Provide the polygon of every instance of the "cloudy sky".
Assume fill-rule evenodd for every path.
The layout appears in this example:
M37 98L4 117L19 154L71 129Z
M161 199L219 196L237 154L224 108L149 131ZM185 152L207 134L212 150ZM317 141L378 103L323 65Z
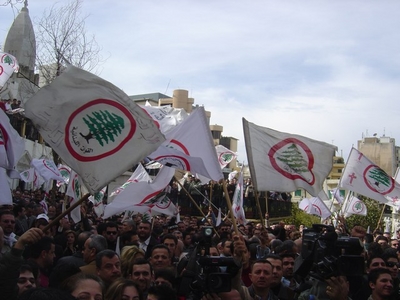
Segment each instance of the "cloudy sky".
M212 112L211 123L224 126L223 135L239 138L239 161L247 161L242 130L242 117L255 124L281 131L297 134L336 145L346 160L352 146L363 136L382 135L393 137L400 143L399 117L400 113L400 104L398 100L400 93L400 1L273 1L191 0L123 1L85 0L82 9L84 15L89 15L86 21L87 31L95 35L97 41L102 48L101 56L106 60L98 67L97 74L121 88L129 95L156 92L172 95L173 89L186 89L196 102ZM15 14L12 8L0 6L0 43L3 43ZM52 8L53 0L30 0L28 8L33 22L42 16L44 10Z

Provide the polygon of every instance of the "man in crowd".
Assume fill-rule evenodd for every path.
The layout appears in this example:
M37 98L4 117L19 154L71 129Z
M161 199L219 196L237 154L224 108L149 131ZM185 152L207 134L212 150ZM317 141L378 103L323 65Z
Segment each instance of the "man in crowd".
M152 268L149 262L145 259L139 259L134 262L132 269L131 278L131 279L138 284L139 288L142 293L144 298L146 299L148 291L154 279L153 269Z
M12 212L8 211L4 211L0 212L0 226L3 230L4 235L3 238L4 243L1 252L3 254L10 251L12 247L16 242L18 237L14 232L15 226L15 218Z
M105 238L101 235L92 235L85 241L83 249L83 259L86 265L85 265L79 268L83 273L97 275L96 259L96 255L100 252L107 249L107 242Z
M372 291L371 296L367 300L382 300L391 299L391 295L393 290L393 282L392 277L389 270L383 268L379 268L371 271L368 276L369 285ZM397 297L393 299L398 299Z
M169 250L167 246L163 244L160 244L153 247L152 250L150 259L150 263L154 271L155 272L161 269L168 268L172 267L171 266L171 255Z
M105 285L106 291L113 281L121 276L121 264L120 259L116 252L112 250L107 249L100 252L96 255L96 262L97 274L102 280Z
M45 236L40 240L36 243L31 245L29 249L30 255L29 260L33 261L39 268L40 272L39 279L39 283L41 287L48 287L49 281L49 277L54 261L55 256L56 258L55 251L55 245L53 240L51 237Z
M145 258L149 258L151 254L151 251L154 246L158 244L158 242L155 238L151 236L151 223L146 221L141 221L139 224L138 228L139 244L140 249L142 249L145 253Z

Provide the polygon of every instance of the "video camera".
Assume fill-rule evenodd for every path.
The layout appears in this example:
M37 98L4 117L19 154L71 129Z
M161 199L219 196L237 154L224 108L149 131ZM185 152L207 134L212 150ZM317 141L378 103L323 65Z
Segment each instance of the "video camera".
M201 236L194 249L189 255L186 261L181 261L178 265L178 269L185 268L182 275L178 291L178 295L182 295L186 296L186 299L200 299L205 294L227 292L231 291L231 280L241 268L241 263L237 261L232 257L228 257L210 256L211 239L213 234L213 227L205 226L202 230ZM221 267L226 267L226 272L221 272ZM182 266L181 263L183 264L187 263L186 266Z
M344 236L339 238L333 226L329 226L320 224L313 224L311 229L303 229L302 249L300 256L295 260L294 274L304 278L308 275L320 280L324 280L333 276L337 276L341 275L350 276L362 275L364 270L364 259L361 255L363 250L363 246L359 238Z

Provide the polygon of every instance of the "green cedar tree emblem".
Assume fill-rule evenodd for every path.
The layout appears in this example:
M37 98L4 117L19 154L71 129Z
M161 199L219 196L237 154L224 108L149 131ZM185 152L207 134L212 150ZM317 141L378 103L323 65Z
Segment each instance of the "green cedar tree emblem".
M391 181L389 177L382 169L377 167L378 168L375 168L370 171L368 176L374 181L374 185L378 188L382 185L388 187L391 185Z
M92 112L92 115L87 114L83 119L89 130L89 134L83 135L81 132L80 134L89 144L89 140L94 138L98 141L101 146L104 146L104 141L107 145L110 141L115 142L115 137L122 133L122 129L125 127L123 118L114 113L107 111L100 110L99 112Z
M233 155L230 153L225 153L224 155L223 153L222 159L224 162L228 162L232 160Z
M9 56L8 55L4 57L3 62L3 63L11 65L13 64L13 59Z
M287 147L287 149L280 152L276 159L284 163L285 165L284 169L288 172L293 174L294 173L299 174L303 173L308 172L307 164L308 166L308 164L301 153L297 147L297 145L293 143L291 146Z

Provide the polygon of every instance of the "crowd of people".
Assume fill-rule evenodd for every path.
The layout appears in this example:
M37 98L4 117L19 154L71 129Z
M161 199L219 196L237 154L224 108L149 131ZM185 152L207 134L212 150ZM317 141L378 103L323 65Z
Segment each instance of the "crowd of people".
M255 222L234 225L228 217L216 227L212 218L182 215L180 220L162 215L156 216L150 221L137 214L131 216L124 214L105 220L95 217L89 202L81 206L81 221L76 224L67 216L53 222L61 212L62 194L56 202L41 192L13 190L14 202L13 207L2 207L0 211L0 299L103 299L107 300L178 299L280 299L284 300L305 299L357 300L400 299L399 288L399 237L375 230L371 235L360 225L347 230L344 218L338 228L325 227L319 232L313 229L280 223L269 226ZM345 260L351 267L344 268L341 257L332 256L331 247L339 247L331 243L332 237L335 242L343 238L345 248L351 244L351 260ZM357 266L355 257L361 258L361 270ZM212 257L208 261L201 257Z

